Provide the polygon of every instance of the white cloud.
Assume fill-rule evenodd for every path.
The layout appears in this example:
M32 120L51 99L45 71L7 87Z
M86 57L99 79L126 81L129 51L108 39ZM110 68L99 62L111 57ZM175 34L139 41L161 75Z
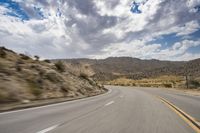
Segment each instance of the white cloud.
M187 0L180 1L178 0L149 0L139 8L142 10L142 14L132 14L130 11L131 0L87 0L81 3L83 1L56 1L52 0L46 1L32 0L28 1L14 0L21 3L19 4L31 19L27 21L23 21L19 18L11 16L5 15L5 13L11 10L0 5L0 44L20 52L28 52L32 54L36 54L45 58L62 58L81 57L104 58L110 56L129 56L141 58L150 58L176 60L191 59L193 54L186 51L191 47L199 46L199 41L191 40L190 34L191 34L200 29L199 20L200 15L189 11L188 9L200 4L199 0L191 0L187 4ZM169 48L163 48L163 44L149 44L149 42L164 35L171 34L173 33L177 36L186 39L176 43ZM38 12L33 8L38 7ZM194 58L199 56L194 54Z
M130 56L138 58L147 59L151 59L170 60L188 60L198 58L200 57L200 54L195 54L192 56L194 54L189 53L187 53L187 50L192 47L200 46L200 40L195 41L189 40L184 40L180 42L178 42L174 44L170 47L165 49L162 49L161 44L156 44L146 45L144 41L140 41L138 40L130 43L126 43L122 44L122 43L110 45L102 50L102 54L98 55L93 55L90 57L95 58L105 58L111 56L115 57L124 56Z

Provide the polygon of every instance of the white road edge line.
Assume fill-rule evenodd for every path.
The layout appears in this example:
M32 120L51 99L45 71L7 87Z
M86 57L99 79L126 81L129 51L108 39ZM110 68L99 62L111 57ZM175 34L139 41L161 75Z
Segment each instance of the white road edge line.
M104 105L107 106L108 106L114 103L114 101L111 101L106 104Z
M46 133L58 127L60 125L55 125L53 126L52 126L43 130L42 130L38 132L35 133Z
M70 101L63 102L59 103L55 103L47 105L35 107L31 107L26 109L22 109L11 111L1 112L0 115L3 115L12 113L16 113L20 112L33 110L38 109L49 107L57 106L66 104L67 103L72 103L76 102L85 101L96 97L100 97L111 93L113 91L110 89L108 89L108 92L103 94L98 95L90 97L88 97L81 99L77 99Z

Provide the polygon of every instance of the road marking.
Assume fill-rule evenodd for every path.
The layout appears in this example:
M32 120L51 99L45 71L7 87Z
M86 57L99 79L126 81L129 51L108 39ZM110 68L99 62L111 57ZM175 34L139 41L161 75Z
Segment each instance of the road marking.
M106 104L104 105L107 106L108 106L114 103L114 101L111 101Z
M120 98L123 98L125 96L121 95Z
M104 96L105 95L110 94L112 91L112 89L108 89L108 92L106 93L94 96L82 98L83 99L75 99L70 101L66 101L58 103L51 103L47 105L43 105L36 107L31 107L29 108L16 110L12 111L0 112L0 115L4 115L12 113L16 113L26 111L34 110L43 108L57 106L67 104L76 102L85 101L95 98Z
M181 117L186 123L196 131L196 133L200 133L200 126L199 122L189 115L179 108L167 100L161 97L157 96L155 96L159 99L171 109Z
M35 133L46 133L58 127L60 125L55 125L53 126L52 126L43 130L42 130L38 132Z

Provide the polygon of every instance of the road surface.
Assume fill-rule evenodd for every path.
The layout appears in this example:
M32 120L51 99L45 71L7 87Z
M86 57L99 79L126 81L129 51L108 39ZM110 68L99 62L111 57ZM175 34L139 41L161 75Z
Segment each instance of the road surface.
M160 100L153 95L158 95L168 100L179 107L193 117L199 120L200 114L200 98L197 96L189 96L169 91L162 91L159 89L149 89L125 87L121 87L107 86L110 90L108 93L101 95L89 98L78 100L62 103L39 107L16 111L0 113L0 133L72 133L195 133L195 130L177 114Z

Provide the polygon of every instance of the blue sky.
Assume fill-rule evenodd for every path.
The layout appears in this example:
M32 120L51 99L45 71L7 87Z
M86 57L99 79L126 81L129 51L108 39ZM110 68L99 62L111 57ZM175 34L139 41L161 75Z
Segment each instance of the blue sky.
M198 0L141 0L83 0L56 0L32 0L28 1L22 0L0 0L0 45L14 50L21 53L25 53L31 55L38 55L44 58L106 58L110 56L129 56L144 59L177 60L190 60L200 58L200 1Z
M0 0L0 5L8 9L10 11L5 12L4 15L10 16L17 17L23 20L29 20L29 18L25 11L24 12L23 8L20 7L19 3L11 0Z

